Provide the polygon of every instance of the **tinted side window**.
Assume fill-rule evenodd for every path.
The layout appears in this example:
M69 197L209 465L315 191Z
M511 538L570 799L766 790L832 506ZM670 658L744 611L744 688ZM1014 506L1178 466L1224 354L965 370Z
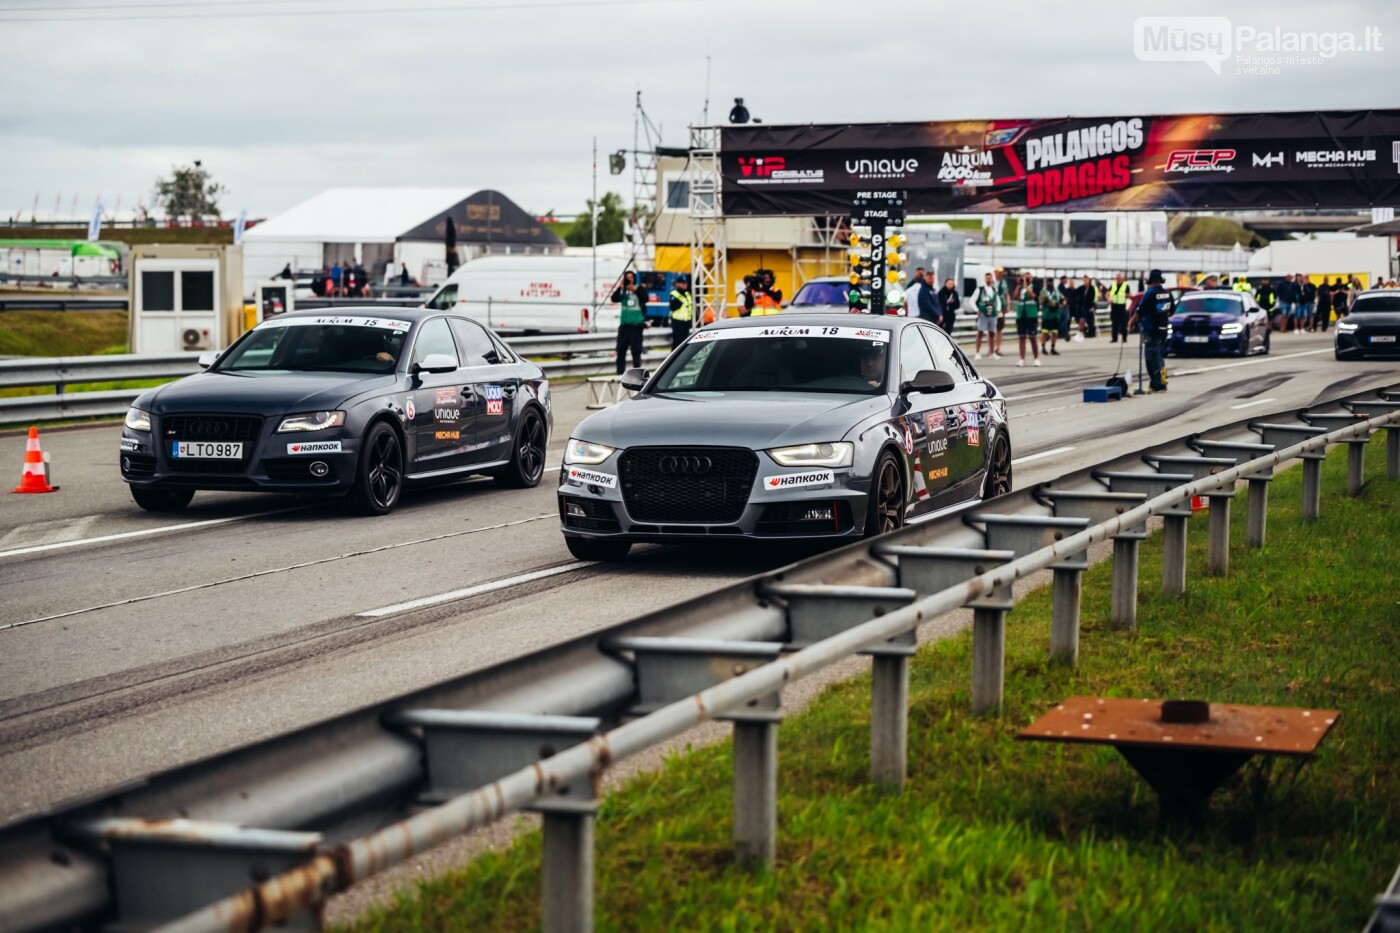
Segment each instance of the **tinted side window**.
M497 351L497 347L488 333L478 323L460 318L451 318L451 323L462 349L463 366L478 366L498 363L502 361Z
M457 301L458 286L455 284L448 284L436 295L432 299L428 306L434 309L441 310L445 310L454 307Z
M905 328L901 336L900 365L900 382L911 381L919 372L936 368L933 358L926 344L919 334L925 328L917 327Z
M930 328L919 328L929 342L938 368L950 373L959 381L970 381L978 377L959 351L945 334Z
M413 361L422 364L427 356L434 354L444 354L460 362L456 346L446 319L442 318L434 318L420 326L416 339Z

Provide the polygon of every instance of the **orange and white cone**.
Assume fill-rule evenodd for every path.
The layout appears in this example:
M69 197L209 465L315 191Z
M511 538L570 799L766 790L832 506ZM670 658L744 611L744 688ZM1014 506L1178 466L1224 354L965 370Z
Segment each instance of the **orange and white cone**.
M1192 511L1208 510L1208 501L1205 497L1199 496L1193 496L1191 502Z
M25 459L20 485L14 489L12 493L45 493L57 491L59 487L49 485L47 467L39 441L37 427L31 426L28 436Z
M915 459L913 475L913 479L916 497L916 500L924 500L928 495L928 490L926 484L921 462L921 454L916 454Z

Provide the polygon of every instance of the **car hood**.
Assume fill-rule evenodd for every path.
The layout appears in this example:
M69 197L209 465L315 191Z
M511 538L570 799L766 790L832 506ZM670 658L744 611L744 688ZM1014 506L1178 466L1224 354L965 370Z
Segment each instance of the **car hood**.
M1376 326L1387 327L1394 327L1400 325L1400 312L1387 312L1367 312L1350 314L1344 320L1362 327Z
M1187 317L1198 318L1204 317L1209 319L1210 324L1218 326L1227 323L1240 321L1241 317L1239 313L1223 312L1216 312L1212 313L1191 311L1174 314L1171 318L1172 324L1183 324Z
M587 418L573 433L588 441L621 448L637 446L742 446L757 449L795 444L841 440L858 424L871 416L891 410L888 396L856 396L831 394L748 392L693 396L639 396Z
M276 374L223 373L215 371L196 374L155 389L137 399L134 405L155 414L174 413L184 411L274 413L304 411L331 410L342 407L348 399L365 393L390 390L398 381L398 376L315 372Z

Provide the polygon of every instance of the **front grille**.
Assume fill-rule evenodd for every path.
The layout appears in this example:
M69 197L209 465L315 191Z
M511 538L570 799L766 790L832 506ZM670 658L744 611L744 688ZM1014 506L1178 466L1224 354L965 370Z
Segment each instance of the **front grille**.
M156 467L156 459L152 456L134 453L122 453L121 458L121 468L124 475L134 477L148 477L154 475Z
M604 501L573 497L559 496L559 504L561 520L567 528L604 532L620 532L620 524L611 505ZM584 516L570 515L567 506L571 504L577 506L584 512Z
M240 474L244 471L258 441L263 420L262 416L217 414L166 415L160 418L160 435L165 447L165 455L172 472L211 474ZM244 446L242 459L237 460L195 460L181 459L170 456L170 444L177 441L243 442Z
M1181 326L1181 332L1185 335L1208 335L1212 333L1210 317L1202 315L1187 315Z
M620 458L619 469L623 498L631 518L642 522L731 523L742 517L757 471L758 457L748 449L715 447L657 448L628 449ZM682 458L683 470L676 471L677 458Z
M317 462L315 457L303 457L265 459L262 463L263 469L270 480L281 482L333 482L336 478L334 467L329 465L329 472L322 477L313 476L310 469L312 463Z

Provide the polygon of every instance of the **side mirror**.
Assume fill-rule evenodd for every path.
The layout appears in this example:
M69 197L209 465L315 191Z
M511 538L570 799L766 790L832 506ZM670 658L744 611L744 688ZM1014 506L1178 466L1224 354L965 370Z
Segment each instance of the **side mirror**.
M197 362L201 369L208 369L220 357L220 351L215 351L211 350L202 352L199 356Z
M650 374L648 370L643 368L634 368L628 370L622 375L620 383L623 388L632 391L640 391L647 381Z
M906 394L914 392L925 393L937 393L949 391L955 387L955 381L951 374L941 370L923 370L916 374L914 379L901 384L901 393Z
M459 367L457 362L452 356L445 354L428 354L421 363L414 363L411 372L415 375L423 372L432 373L448 373L456 371Z

